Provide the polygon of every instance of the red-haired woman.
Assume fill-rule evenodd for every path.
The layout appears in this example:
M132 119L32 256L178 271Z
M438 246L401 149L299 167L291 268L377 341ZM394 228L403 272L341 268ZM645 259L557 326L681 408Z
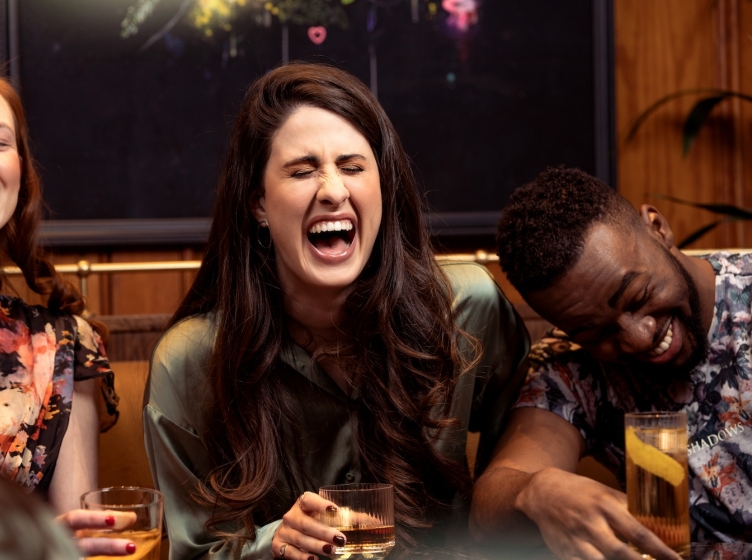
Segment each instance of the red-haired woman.
M504 414L525 374L520 367L529 343L521 322L484 267L471 264L437 264L426 232L413 173L390 121L367 87L349 74L324 65L293 64L273 70L252 85L243 101L220 182L207 254L195 281L154 353L145 414L146 439L155 481L164 493L171 557L264 558L274 555L289 560L310 560L344 543L344 534L314 519L332 504L315 494L321 485L352 482L382 482L394 485L397 546L437 539L464 530L470 478L465 455L467 430L481 431L480 468L484 465L499 436Z
M19 96L7 81L0 79L0 252L3 264L14 263L21 268L27 284L34 292L47 297L46 306L29 305L19 298L0 294L0 476L46 498L57 512L62 514L59 519L73 529L109 527L118 514L77 511L80 494L97 487L97 442L100 429L114 424L117 414L113 378L99 334L81 316L86 304L77 289L61 277L36 243L36 234L42 207L40 184L29 148L26 122ZM78 543L85 554L127 554L135 550L133 543L127 540L81 539ZM107 417L101 424L95 399L104 399Z

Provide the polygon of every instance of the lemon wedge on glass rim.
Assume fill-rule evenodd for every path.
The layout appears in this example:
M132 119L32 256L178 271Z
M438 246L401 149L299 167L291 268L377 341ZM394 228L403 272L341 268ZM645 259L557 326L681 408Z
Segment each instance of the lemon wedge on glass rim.
M634 427L626 427L625 438L626 455L632 460L634 464L642 468L652 474L665 480L674 486L677 486L682 483L686 475L684 467L680 463L670 456L651 445L645 443L638 437Z

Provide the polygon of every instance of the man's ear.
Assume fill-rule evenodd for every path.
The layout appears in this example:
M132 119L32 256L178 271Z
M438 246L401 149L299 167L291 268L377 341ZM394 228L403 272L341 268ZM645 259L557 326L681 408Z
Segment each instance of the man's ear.
M265 199L262 193L261 195L254 196L251 202L251 211L256 219L259 223L264 222L268 223L268 219L266 214L265 203Z
M675 242L674 235L667 221L655 207L647 204L642 204L640 211L640 215L647 228L649 234L669 249L673 248Z

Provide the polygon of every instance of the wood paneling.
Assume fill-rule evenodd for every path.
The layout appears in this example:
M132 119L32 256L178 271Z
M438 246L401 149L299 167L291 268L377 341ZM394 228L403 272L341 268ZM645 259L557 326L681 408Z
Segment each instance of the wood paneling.
M752 196L745 191L750 181L750 109L737 101L724 101L713 113L709 126L702 130L689 156L683 159L681 151L682 122L698 96L680 98L666 105L649 118L631 142L625 142L626 133L637 115L664 95L684 89L705 88L741 89L752 93L752 79L743 71L752 61L752 6L749 0L615 0L615 58L618 176L620 192L637 207L646 202L655 204L668 219L678 240L714 219L713 214L661 200L651 195L670 195L698 202L720 202L741 205L752 203ZM752 239L750 227L743 224L725 225L697 242L692 247L723 247L746 246Z
M190 286L193 275L188 272L168 272L119 273L110 275L110 314L121 315L148 313L173 313ZM194 256L192 249L181 250L140 252L113 252L111 262L169 261L188 260L202 257Z
M99 483L100 487L119 486L139 486L153 488L153 482L144 444L142 415L143 399L149 367L146 361L137 362L112 362L111 366L116 375L116 390L120 398L118 406L119 416L117 423L108 431L100 435L99 458Z

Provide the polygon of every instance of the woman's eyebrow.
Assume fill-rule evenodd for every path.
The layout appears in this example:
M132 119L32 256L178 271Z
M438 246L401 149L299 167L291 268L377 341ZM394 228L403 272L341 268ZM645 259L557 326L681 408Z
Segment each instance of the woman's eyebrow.
M306 155L294 159L287 162L283 165L283 168L291 167L302 164L308 164L316 166L319 164L319 160L316 156L312 155Z
M364 156L360 154L344 154L339 156L335 159L336 163L340 163L344 161L355 160L353 159L362 160L366 160L368 159Z

